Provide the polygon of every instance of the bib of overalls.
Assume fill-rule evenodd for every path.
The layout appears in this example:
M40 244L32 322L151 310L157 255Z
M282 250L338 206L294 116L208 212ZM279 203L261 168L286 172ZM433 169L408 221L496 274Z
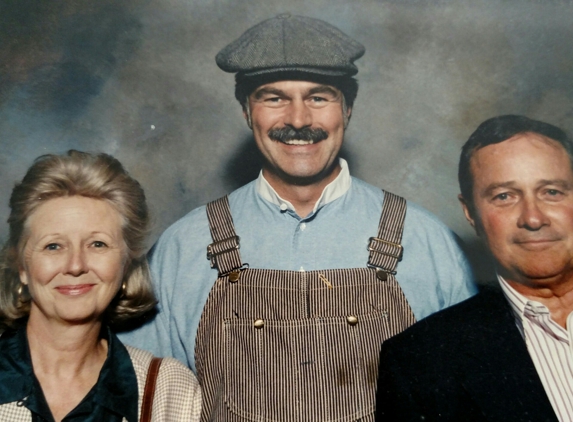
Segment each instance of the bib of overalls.
M199 323L195 349L197 375L203 391L202 421L374 421L376 379L380 346L383 341L407 328L415 322L415 317L395 277L395 270L402 253L401 240L406 207L405 199L386 192L377 236L364 241L370 252L369 261L364 268L305 271L290 271L247 268L240 258L239 238L235 232L227 196L208 204L207 209L213 242L208 248L208 257L220 273L210 293Z

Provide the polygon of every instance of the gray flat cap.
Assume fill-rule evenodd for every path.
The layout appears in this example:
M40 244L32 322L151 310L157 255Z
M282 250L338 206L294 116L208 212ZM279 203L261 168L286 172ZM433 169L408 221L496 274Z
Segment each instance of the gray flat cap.
M342 76L353 76L359 71L353 62L362 56L365 51L364 46L351 38L335 27L321 20L302 16L296 16L285 13L264 21L249 29L236 40L225 47L216 56L217 65L226 72L239 73L245 76L256 76L275 72L294 71L306 72L323 75Z

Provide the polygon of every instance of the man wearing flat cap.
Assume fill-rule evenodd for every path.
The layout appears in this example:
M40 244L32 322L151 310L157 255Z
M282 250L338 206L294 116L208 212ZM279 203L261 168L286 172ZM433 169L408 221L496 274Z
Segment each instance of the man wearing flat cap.
M373 420L379 344L424 317L474 294L470 269L452 233L427 211L350 176L347 163L338 156L357 92L355 61L365 53L362 45L326 22L306 17L283 14L255 25L217 55L216 62L222 70L236 74L236 95L265 163L258 178L228 195L188 214L165 232L154 249L151 264L160 298L159 313L151 323L124 337L125 341L186 362L197 374L203 389L203 420L329 421Z

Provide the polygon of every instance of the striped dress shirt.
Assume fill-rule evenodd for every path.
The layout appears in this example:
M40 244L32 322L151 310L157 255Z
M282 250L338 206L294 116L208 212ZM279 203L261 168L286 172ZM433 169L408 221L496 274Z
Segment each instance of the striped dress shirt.
M567 329L563 328L553 320L547 307L539 302L527 298L511 287L502 277L498 275L499 282L506 298L509 302L515 316L516 324L526 343L528 351L534 363L535 367L554 410L559 420L565 422L573 422L573 332L573 311L567 318Z

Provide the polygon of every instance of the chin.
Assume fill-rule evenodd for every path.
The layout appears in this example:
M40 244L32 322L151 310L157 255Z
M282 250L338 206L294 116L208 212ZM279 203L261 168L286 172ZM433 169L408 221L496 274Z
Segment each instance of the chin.
M563 277L567 274L567 270L562 267L548 266L535 266L520 269L520 274L527 279L528 279L531 284L540 286L553 284L557 280Z
M103 312L98 312L94 310L90 311L84 307L83 309L68 309L58 312L58 319L68 324L73 325L78 325L95 323L100 321L103 314Z

